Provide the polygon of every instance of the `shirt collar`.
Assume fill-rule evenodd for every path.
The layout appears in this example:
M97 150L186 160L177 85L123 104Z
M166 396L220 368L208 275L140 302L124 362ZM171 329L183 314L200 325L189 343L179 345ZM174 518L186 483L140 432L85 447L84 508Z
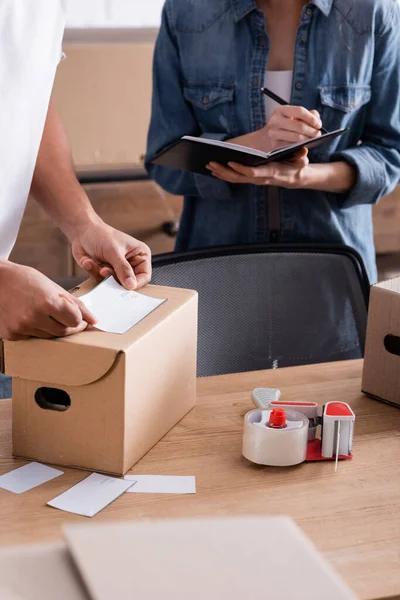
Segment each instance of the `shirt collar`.
M235 17L235 21L238 21L257 8L256 0L231 0L231 2ZM322 11L325 16L329 15L331 11L333 3L333 0L310 0L310 3L315 5Z
M311 3L318 7L323 13L325 16L329 16L330 13L332 8L333 2L333 0L311 0Z

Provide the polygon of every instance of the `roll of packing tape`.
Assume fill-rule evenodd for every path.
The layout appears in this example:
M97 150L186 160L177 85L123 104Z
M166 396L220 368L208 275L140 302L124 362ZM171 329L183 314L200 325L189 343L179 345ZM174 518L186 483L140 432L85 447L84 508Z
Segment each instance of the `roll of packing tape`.
M282 428L272 428L268 426L272 410L256 410L249 411L245 416L242 453L244 457L256 464L271 466L290 466L302 463L306 458L309 422L308 418L299 413L286 411L286 426Z

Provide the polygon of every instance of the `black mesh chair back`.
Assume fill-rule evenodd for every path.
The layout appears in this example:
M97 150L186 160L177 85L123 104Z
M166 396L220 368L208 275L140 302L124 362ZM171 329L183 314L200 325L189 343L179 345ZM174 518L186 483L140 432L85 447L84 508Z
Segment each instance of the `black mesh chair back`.
M253 246L221 248L160 255L153 258L153 284L198 290L199 299L198 376L205 376L359 358L363 356L366 328L369 285L365 269L357 253L347 248L259 245Z

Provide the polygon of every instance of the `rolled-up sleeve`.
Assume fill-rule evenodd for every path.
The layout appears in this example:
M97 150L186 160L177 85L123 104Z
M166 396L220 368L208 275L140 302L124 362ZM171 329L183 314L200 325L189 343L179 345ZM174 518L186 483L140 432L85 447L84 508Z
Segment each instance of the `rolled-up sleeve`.
M375 35L375 54L371 87L371 98L368 108L361 145L335 153L332 157L333 161L345 161L354 166L357 172L357 180L350 192L343 197L342 208L350 207L361 204L375 204L379 199L393 190L400 180L400 4L393 1L391 14L386 14L379 31Z
M222 141L229 137L220 133L202 133L196 120L191 106L184 97L182 86L183 77L180 64L178 44L172 26L171 18L169 12L169 0L164 5L161 25L155 48L153 63L153 83L152 112L148 136L145 166L151 178L167 191L173 194L189 196L196 196L200 195L210 188L210 177L187 172L152 164L152 160L160 152L185 135L199 136ZM219 193L227 196L230 192L229 184L215 180L212 185L218 188Z

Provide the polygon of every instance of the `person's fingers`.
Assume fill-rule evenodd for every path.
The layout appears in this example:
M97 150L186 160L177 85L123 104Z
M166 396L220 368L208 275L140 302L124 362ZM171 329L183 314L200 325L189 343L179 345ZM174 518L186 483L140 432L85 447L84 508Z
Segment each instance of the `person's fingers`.
M282 146L299 143L306 142L311 138L295 131L280 129L270 129L269 134L270 139L274 141L274 146ZM317 133L313 137L317 137Z
M112 268L108 266L101 267L100 274L101 278L105 279L108 277L113 275L114 273L114 272Z
M79 326L82 320L82 313L77 304L72 300L73 296L66 291L62 291L54 298L50 300L48 306L44 308L43 312L51 317L60 324L69 327L75 327Z
M98 281L102 281L101 270L104 267L96 261L87 256L84 256L78 260L78 264L85 270L94 278Z
M137 282L137 288L141 288L149 283L151 279L152 273L151 252L146 246L143 250L133 256L127 255L127 259L131 265L134 270Z
M126 252L119 248L114 248L111 252L109 257L107 257L110 265L113 269L116 276L122 286L129 290L134 290L137 286L137 282L135 274L133 269L131 265L128 261L126 257Z
M321 128L319 128L310 126L308 123L295 119L290 119L283 117L277 119L271 129L273 130L277 130L293 132L300 135L304 136L306 138L311 138L316 137Z
M218 163L211 162L207 167L211 170L213 175L217 175L221 178L229 182L236 183L240 183L241 177L240 173L230 168L225 166Z
M309 112L314 115L318 120L321 124L321 128L323 125L322 120L320 115L318 111L314 109Z
M46 315L42 315L35 321L35 336L37 337L36 333L39 331L49 337L63 337L75 334L80 332L86 329L89 323L83 321L76 327L67 327L54 320L53 318Z
M306 123L310 126L316 129L320 129L322 125L321 118L314 113L317 111L312 112L301 106L295 106L287 105L278 108L277 114L280 114L290 119L297 119Z
M309 164L308 153L308 149L306 148L301 148L292 158L284 162L283 164L287 164L299 169Z
M233 162L228 163L232 170L249 179L264 178L270 178L274 176L274 168L270 165L266 165L258 167L249 167Z
M77 307L80 311L82 318L82 320L88 324L93 325L97 324L97 319L80 299L71 295L70 297L72 301Z

